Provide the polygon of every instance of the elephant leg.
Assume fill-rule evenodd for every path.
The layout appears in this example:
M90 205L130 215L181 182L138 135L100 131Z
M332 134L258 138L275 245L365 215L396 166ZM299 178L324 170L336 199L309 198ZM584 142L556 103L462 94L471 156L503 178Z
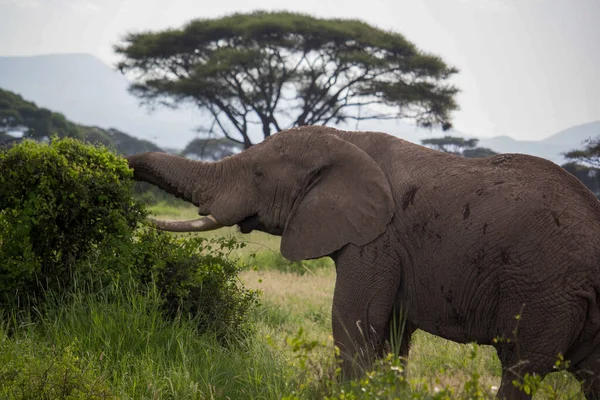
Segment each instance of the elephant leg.
M553 335L558 338L562 337L559 329L544 332L540 330L537 336L527 335L519 335L520 343L518 347L515 342L499 344L495 346L502 365L502 378L500 387L498 393L498 398L503 399L528 399L532 398L519 387L512 383L516 381L522 384L526 375L536 375L544 379L547 374L552 372L559 355L565 353L557 346L557 342L550 342L548 335Z
M560 355L566 354L581 331L581 325L571 322L585 319L585 311L575 297L572 302L548 304L547 299L552 299L558 296L555 292L547 293L539 291L536 296L520 297L514 296L507 301L498 305L498 309L503 311L498 317L498 336L499 342L495 346L502 365L502 380L498 394L499 398L514 399L527 399L531 398L518 387L514 385L513 381L523 382L526 375L537 375L543 379L546 375L554 370L554 366Z
M551 342L548 335L556 335L556 337L561 337L560 331L545 331L539 330L536 336L528 327L524 327L518 337L518 342L513 342L498 344L495 346L502 365L502 377L500 386L497 397L501 399L528 399L532 398L523 389L513 383L516 381L523 385L524 379L527 375L531 376L535 374L543 379L547 374L553 371L553 367L559 354L563 352L556 342ZM557 325L547 325L550 326L559 326Z
M528 400L532 398L532 396L527 394L521 390L513 384L513 380L517 379L517 375L512 370L503 368L503 372L502 375L501 384L497 394L497 398L503 400Z
M597 350L582 361L573 367L568 369L572 372L581 383L582 390L587 400L600 400L600 349L595 349Z
M359 265L355 262L345 262L336 259L337 276L332 309L332 323L334 342L339 349L342 362L342 370L345 377L354 377L362 375L371 365L372 361L385 353L386 339L389 339L389 323L400 281L400 274L391 274L386 270L375 265ZM408 354L408 339L404 345L404 352Z
M544 377L552 368L552 359L530 351L517 351L514 343L500 345L496 347L502 366L502 377L500 387L496 396L500 399L510 400L515 399L520 400L531 399L531 395L526 394L524 390L514 384L513 381L523 382L523 377L527 374L531 375L535 373Z
M586 325L583 329L581 335L585 338L583 342L569 352L566 357L571 363L568 370L574 374L581 384L581 388L587 400L591 399L600 400L600 307L599 309L596 295L587 294L582 296L588 301L588 308L585 317ZM595 292L599 293L599 288L595 286Z

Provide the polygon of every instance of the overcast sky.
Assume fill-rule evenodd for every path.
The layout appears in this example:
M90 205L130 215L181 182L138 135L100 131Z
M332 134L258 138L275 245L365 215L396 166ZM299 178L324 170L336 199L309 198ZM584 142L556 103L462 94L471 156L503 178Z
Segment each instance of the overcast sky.
M0 0L0 55L31 55L55 53L88 52L113 65L117 59L111 48L126 32L180 27L191 19L199 17L216 17L235 12L257 10L288 10L308 13L322 17L359 18L378 27L402 33L421 49L441 56L449 63L461 69L455 81L462 91L457 100L462 109L454 114L454 127L465 133L484 137L506 135L519 139L541 139L568 127L600 119L600 0L369 0L360 2L351 0L302 0L284 7L282 0L259 0L252 2L240 0Z

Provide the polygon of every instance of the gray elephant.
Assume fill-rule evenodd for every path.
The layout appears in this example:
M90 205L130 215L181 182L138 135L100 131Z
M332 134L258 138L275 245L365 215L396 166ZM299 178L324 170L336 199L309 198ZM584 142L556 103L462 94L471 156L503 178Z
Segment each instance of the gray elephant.
M581 381L587 399L600 399L600 308L600 203L580 181L550 161L528 155L508 154L478 159L468 159L428 149L383 133L371 132L349 132L314 126L286 130L241 153L216 162L204 163L160 153L144 153L127 158L137 180L148 182L196 205L202 218L192 221L154 221L158 228L175 231L199 231L237 224L243 233L258 230L281 236L281 253L291 261L330 256L335 262L337 275L332 311L334 341L341 351L345 371L352 373L368 355L380 356L386 349L394 321L404 321L405 327L398 354L407 357L411 333L417 328L454 341L494 345L503 367L499 397L530 398L512 384L512 380L529 373L548 374L560 353L571 363L569 368Z

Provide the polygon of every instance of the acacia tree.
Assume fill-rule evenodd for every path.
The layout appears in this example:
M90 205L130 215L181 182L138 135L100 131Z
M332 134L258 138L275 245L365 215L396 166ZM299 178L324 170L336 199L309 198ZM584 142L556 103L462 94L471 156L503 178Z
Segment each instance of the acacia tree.
M436 150L469 158L478 158L496 155L497 153L488 148L481 147L477 147L479 140L475 138L471 139L467 139L459 137L449 136L443 136L445 137L437 138L424 139L420 142L426 146Z
M298 13L260 11L248 14L235 14L216 19L196 19L179 29L127 34L120 45L115 45L115 51L123 57L117 67L124 73L130 73L135 79L129 90L145 103L176 106L183 101L191 101L211 115L213 121L203 132L222 135L249 148L253 143L250 135L252 125L257 125L264 138L277 131L295 126L336 123L354 120L409 118L426 127L441 125L445 130L450 127L450 113L458 108L454 98L458 90L448 80L457 70L443 62L442 58L422 52L400 34L381 30L357 20L321 19Z
M570 161L594 167L595 168L600 168L600 136L589 139L585 141L585 147L582 149L574 150L564 153L565 158L569 159Z
M425 139L421 140L421 143L426 146L430 147L436 150L444 152L458 155L462 155L462 152L466 149L471 149L476 147L479 139L466 139L459 137L447 136L439 138L435 138Z

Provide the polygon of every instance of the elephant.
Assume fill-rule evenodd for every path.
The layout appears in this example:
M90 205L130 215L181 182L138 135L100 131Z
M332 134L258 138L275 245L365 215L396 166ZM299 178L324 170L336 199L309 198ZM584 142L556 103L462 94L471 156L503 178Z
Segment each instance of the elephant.
M361 373L363 366L390 349L391 332L401 324L404 332L396 349L397 356L408 357L412 332L417 329L460 343L474 342L494 346L503 368L498 398L527 399L531 397L511 382L527 373L543 376L551 372L559 354L568 362L568 368L581 382L586 399L600 399L600 304L600 202L579 180L551 161L525 154L503 154L485 158L466 158L430 149L381 132L351 132L323 126L308 126L283 130L244 151L215 162L202 162L157 152L141 153L127 158L136 180L148 182L197 206L200 218L192 221L152 221L157 228L173 231L202 231L237 225L243 234L257 230L281 237L280 251L289 261L329 257L335 262L336 276L332 308L332 335L340 351L343 370L351 376Z

